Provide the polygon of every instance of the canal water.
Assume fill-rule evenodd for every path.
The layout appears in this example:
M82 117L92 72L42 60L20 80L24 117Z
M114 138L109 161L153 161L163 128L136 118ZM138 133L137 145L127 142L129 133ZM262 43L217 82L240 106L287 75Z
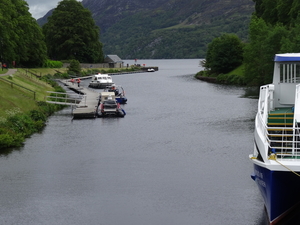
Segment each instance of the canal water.
M194 74L203 69L199 66L199 59L186 60L126 60L124 65L138 63L147 66L159 66L159 71L152 73L141 73L113 76L113 81L125 89L128 103L123 107L127 114L124 118L104 118L77 120L72 120L70 108L66 108L50 117L45 129L27 139L23 147L2 152L0 159L0 224L15 224L30 225L34 224L55 225L97 225L210 225L263 225L267 224L262 199L254 182L250 177L252 166L248 158L253 149L254 118L257 107L257 99L244 97L247 89L243 87L227 86L205 82L195 79ZM81 85L87 85L89 81L83 81Z

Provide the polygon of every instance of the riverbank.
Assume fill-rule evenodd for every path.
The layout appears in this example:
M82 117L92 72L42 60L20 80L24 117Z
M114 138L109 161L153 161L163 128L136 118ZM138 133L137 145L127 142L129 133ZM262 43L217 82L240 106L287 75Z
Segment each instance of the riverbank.
M40 79L34 76L32 77L27 74L22 70L14 69L9 69L5 74L1 74L0 81L0 149L2 149L21 146L25 139L33 134L42 130L46 124L48 117L58 110L62 109L62 106L49 104L44 101L46 95L48 95L47 91L52 91L59 90L60 87L54 82Z
M207 81L205 82L217 83L217 78L215 77L210 77L200 76L196 76L194 77L200 80Z

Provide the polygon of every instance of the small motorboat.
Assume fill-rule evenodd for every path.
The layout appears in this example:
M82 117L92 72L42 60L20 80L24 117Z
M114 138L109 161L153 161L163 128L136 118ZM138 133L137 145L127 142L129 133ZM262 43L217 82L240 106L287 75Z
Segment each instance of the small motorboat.
M92 79L89 84L89 87L93 88L102 89L107 88L105 87L110 86L114 84L112 80L112 77L107 74L103 74L99 73L100 74L93 75Z
M99 98L97 110L97 116L100 117L110 117L108 116L117 117L124 117L126 114L124 110L120 107L120 103L119 103L116 101L114 92L101 92Z
M147 72L155 72L154 68L149 68L148 70L147 68Z
M116 84L109 86L104 90L107 92L114 92L116 101L121 104L126 104L127 102L127 98L125 96L125 92L122 86L118 85L114 85Z

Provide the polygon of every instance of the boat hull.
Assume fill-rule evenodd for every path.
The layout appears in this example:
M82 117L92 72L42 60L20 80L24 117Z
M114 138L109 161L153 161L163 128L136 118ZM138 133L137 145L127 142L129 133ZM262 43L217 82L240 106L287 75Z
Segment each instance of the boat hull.
M115 83L101 83L91 82L89 85L90 88L103 89L107 88L107 86L110 86L114 84Z
M287 215L299 204L300 200L300 195L298 192L300 189L300 177L293 173L289 171L272 171L268 169L257 164L254 164L254 173L252 177L255 181L261 193L264 200L267 213L269 218L270 224L275 224Z
M126 104L127 102L127 98L125 97L117 97L115 98L118 103L122 104Z
M101 118L106 117L124 117L126 114L124 110L122 109L117 110L119 111L111 112L101 112L100 109L97 113L97 117Z

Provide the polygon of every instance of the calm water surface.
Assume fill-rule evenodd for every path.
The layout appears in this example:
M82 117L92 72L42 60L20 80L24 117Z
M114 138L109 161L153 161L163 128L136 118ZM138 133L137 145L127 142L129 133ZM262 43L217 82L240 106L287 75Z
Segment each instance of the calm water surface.
M58 112L49 119L47 126L43 131L26 140L24 147L0 155L0 191L1 195L0 224L19 224L72 225L77 224L100 225L222 225L226 224L247 225L265 225L266 221L262 199L255 184L250 177L252 166L247 156L253 150L253 129L257 100L242 97L245 93L245 88L207 83L194 79L194 74L201 70L198 59L193 60L137 60L139 64L160 67L157 72L113 76L114 83L124 86L129 103L124 106L127 114L124 118L102 118L82 120L72 120L70 107ZM133 60L127 60L125 64L134 64ZM89 82L84 80L83 86Z

